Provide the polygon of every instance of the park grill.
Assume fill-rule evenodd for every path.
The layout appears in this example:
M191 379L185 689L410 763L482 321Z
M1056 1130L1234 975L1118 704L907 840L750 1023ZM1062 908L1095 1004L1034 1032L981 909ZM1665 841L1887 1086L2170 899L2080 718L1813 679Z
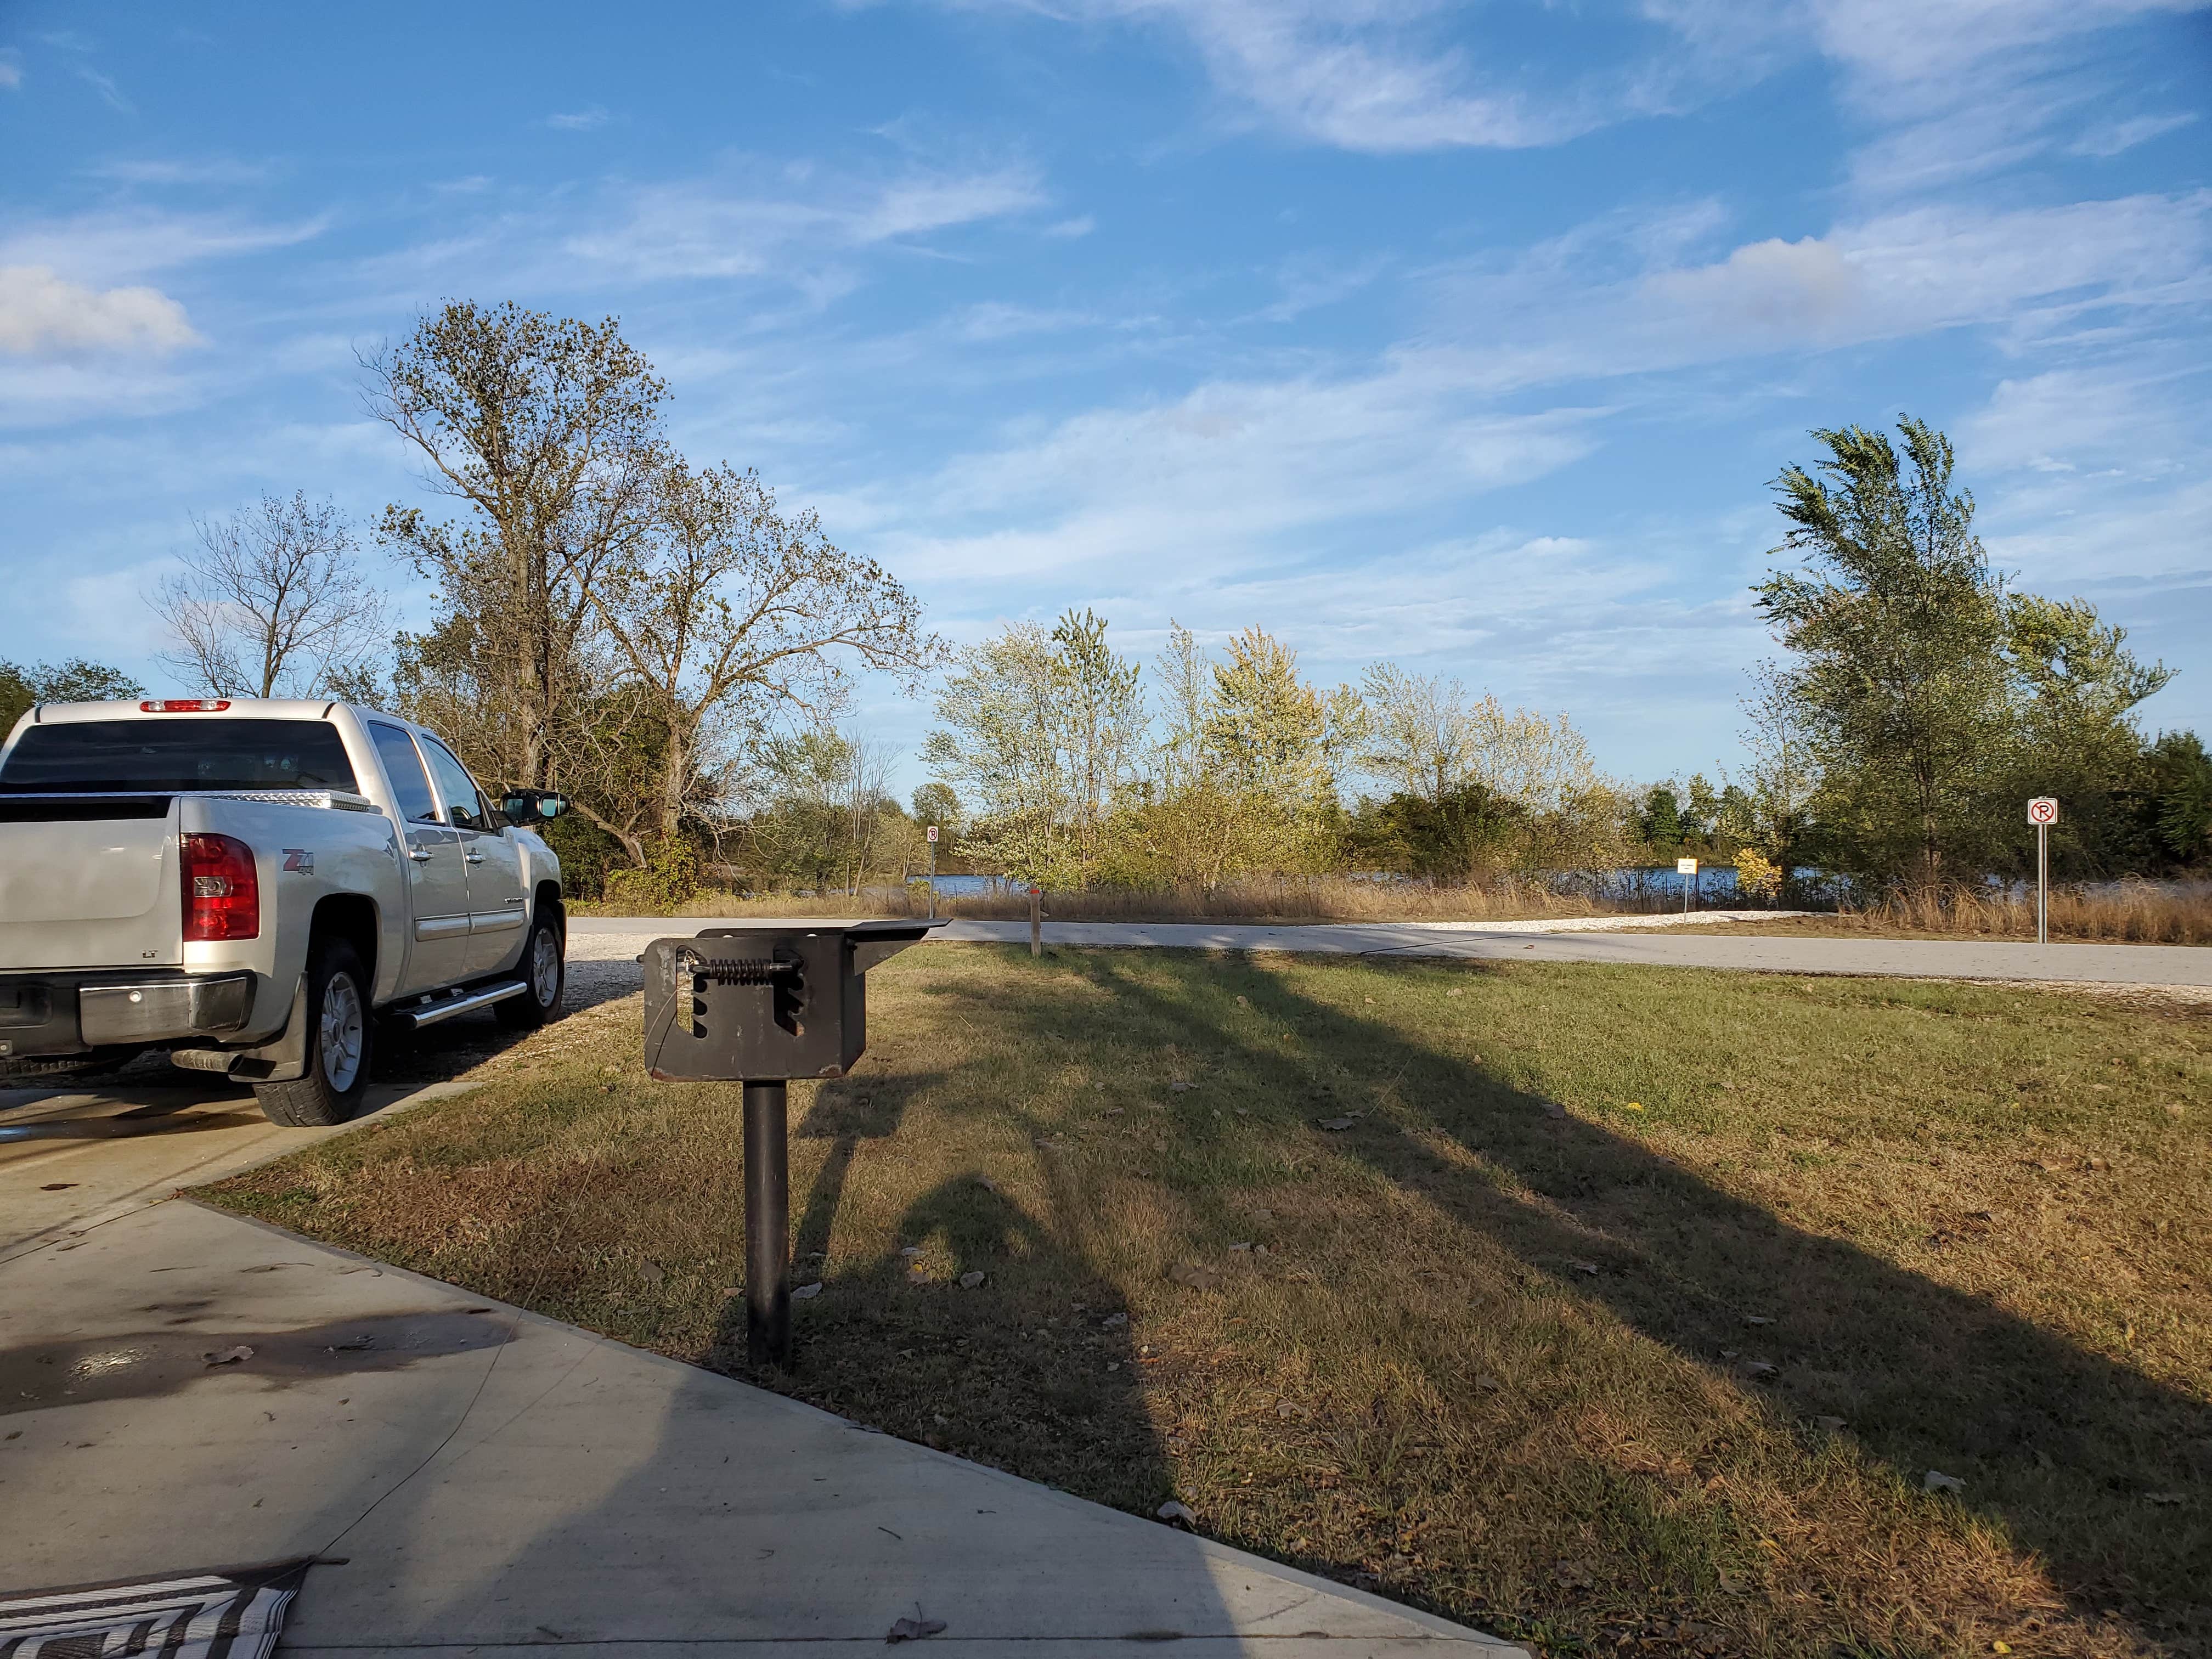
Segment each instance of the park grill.
M790 1362L787 1083L791 1078L842 1078L860 1057L866 1048L865 974L870 969L924 937L939 921L872 921L846 922L768 922L655 940L643 955L645 1060L650 1076L660 1081L735 1081L743 1085L749 1359L755 1364Z

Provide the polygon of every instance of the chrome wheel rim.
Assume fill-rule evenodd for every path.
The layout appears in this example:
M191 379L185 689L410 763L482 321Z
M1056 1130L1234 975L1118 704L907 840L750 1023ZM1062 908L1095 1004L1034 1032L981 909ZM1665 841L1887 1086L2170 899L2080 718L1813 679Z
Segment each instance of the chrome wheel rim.
M353 1086L360 1074L364 1047L365 1021L360 994L349 974L335 974L325 986L322 1000L319 1028L321 1065L327 1081L334 1092L343 1093Z
M531 988L538 1003L543 1007L550 1007L558 992L560 977L561 962L558 942L550 929L540 929L533 936L531 972Z

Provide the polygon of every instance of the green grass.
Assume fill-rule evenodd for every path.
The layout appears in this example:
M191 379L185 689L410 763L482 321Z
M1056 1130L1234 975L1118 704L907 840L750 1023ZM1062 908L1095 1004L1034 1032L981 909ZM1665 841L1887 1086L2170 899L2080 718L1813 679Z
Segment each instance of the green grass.
M2174 1012L1972 986L1587 967L1395 963L937 946L871 975L872 1052L851 1079L793 1088L795 1250L822 1294L797 1306L797 1368L755 1379L884 1428L1144 1513L1176 1495L1212 1534L1565 1653L1634 1648L1781 1654L2203 1652L2212 1649L2211 1024ZM571 1018L480 1067L485 1086L210 1189L216 1202L660 1351L744 1376L738 1090L642 1079L634 1000ZM1965 1480L1963 1495L1923 1492L1930 1468Z

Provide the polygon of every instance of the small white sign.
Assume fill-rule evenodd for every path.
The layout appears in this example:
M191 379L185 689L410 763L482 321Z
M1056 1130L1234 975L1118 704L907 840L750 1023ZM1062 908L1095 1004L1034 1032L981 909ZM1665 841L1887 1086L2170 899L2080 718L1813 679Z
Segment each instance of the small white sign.
M1698 859L1692 858L1678 858L1676 868L1679 874L1688 876L1696 875L1699 866Z
M2027 802L2027 820L2031 824L2041 826L2052 824L2057 822L2059 803L2055 798L2035 798Z
M931 823L927 830L927 838L929 843L936 843L939 840L939 826Z

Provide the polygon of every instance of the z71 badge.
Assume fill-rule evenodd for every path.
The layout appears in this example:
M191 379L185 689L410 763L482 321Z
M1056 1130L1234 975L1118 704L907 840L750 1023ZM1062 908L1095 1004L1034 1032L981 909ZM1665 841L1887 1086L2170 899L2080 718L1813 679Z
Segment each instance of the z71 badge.
M314 868L314 858L312 851L299 849L283 849L283 870L313 874Z

